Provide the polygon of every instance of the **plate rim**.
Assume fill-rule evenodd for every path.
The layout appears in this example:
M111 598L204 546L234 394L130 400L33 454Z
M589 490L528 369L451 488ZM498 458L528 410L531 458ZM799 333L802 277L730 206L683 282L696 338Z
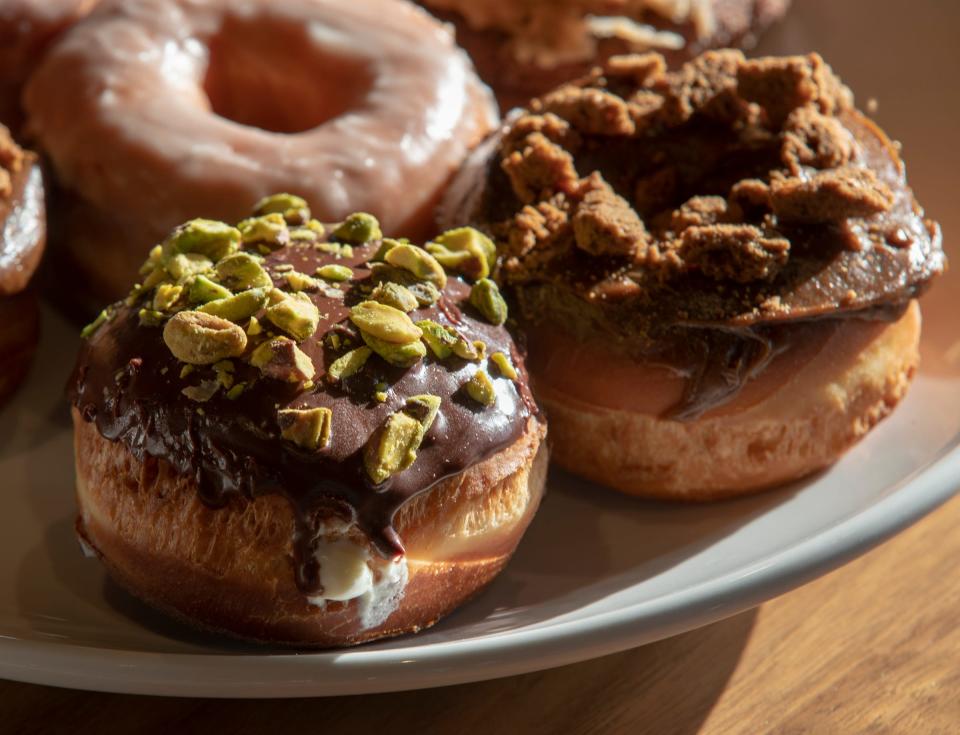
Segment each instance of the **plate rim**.
M553 668L619 652L716 622L754 607L833 570L883 542L937 508L960 491L960 433L950 440L935 459L913 472L873 505L748 567L676 592L577 620L567 620L535 630L520 629L425 646L412 645L382 650L364 648L315 652L275 652L232 654L140 652L20 638L0 634L0 677L30 683L111 693L210 698L283 698L385 693L470 683ZM230 679L222 678L224 663L230 662Z

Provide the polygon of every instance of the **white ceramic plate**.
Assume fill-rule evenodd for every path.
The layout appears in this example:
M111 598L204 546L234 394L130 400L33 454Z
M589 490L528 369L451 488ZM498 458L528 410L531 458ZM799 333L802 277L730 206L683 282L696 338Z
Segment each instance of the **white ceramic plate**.
M49 312L37 368L15 402L0 413L0 676L32 682L109 691L173 695L282 697L391 691L467 682L555 666L609 653L675 634L744 610L837 566L915 520L951 495L960 477L960 350L954 314L960 313L951 279L943 280L925 305L924 366L907 400L889 420L831 470L810 481L755 498L705 507L677 507L633 501L558 473L551 475L548 498L508 569L479 598L425 634L342 652L299 654L236 645L188 631L152 613L107 581L98 563L82 557L73 535L71 438L61 392L77 340L74 331ZM950 35L957 15L935 0L910 7L926 13L924 44L912 42L890 22L877 24L870 63L843 39L856 13L878 9L875 0L800 0L797 11L766 47L794 51L818 47L856 88L882 99L881 121L906 142L912 180L948 232L959 227L946 184L960 162L956 150L937 145L952 135L957 103L898 71L906 43L931 64L942 53L957 55ZM935 101L941 116L911 114Z

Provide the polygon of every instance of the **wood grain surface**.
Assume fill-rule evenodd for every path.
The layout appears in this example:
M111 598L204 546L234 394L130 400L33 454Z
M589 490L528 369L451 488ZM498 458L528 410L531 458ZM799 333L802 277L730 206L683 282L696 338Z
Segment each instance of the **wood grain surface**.
M960 576L956 572L960 551L960 502L957 498L894 540L840 570L755 610L677 637L628 652L565 668L484 683L398 694L289 701L237 701L170 699L85 693L0 681L0 732L7 733L229 733L391 733L629 733L667 735L738 733L872 733L950 734L960 732Z

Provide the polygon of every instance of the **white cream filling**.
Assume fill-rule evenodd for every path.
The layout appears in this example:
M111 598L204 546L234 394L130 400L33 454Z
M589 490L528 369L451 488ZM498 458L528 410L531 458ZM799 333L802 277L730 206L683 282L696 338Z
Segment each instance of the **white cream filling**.
M359 543L344 535L334 538L325 533L324 539L318 543L315 554L320 566L320 581L323 590L321 594L307 597L308 601L315 606L324 607L327 602L357 600L357 609L361 625L365 630L382 624L397 608L403 596L409 575L406 557L402 556L394 560L384 560L371 554L367 545Z

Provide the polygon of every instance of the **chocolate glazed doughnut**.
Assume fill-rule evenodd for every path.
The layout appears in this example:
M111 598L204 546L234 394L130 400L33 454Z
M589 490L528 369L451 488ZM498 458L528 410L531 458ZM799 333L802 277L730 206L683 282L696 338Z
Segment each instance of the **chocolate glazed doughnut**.
M469 52L482 78L492 86L503 109L526 105L532 99L563 83L588 73L591 67L615 55L645 51L660 51L671 66L679 65L707 49L728 46L752 47L758 34L787 11L790 0L420 0L423 5L457 27L457 41Z
M143 252L181 222L200 216L237 221L263 196L287 189L310 200L319 218L335 222L357 208L375 213L389 230L427 238L438 198L469 149L487 135L497 121L495 104L448 30L414 5L393 0L212 0L202 3L185 0L103 0L89 17L62 37L32 77L24 95L30 130L50 159L60 187L58 234L98 305L122 295L134 277Z
M6 128L0 125L0 403L8 398L26 375L36 349L39 336L39 313L36 296L28 288L30 280L39 264L45 246L46 226L43 176L36 155L17 146Z
M195 625L258 641L307 646L341 646L417 630L430 625L487 584L507 562L538 506L546 474L545 426L527 385L523 358L502 326L506 308L493 283L482 278L473 286L447 274L427 250L383 237L370 215L353 215L326 235L301 200L285 195L263 201L259 215L235 227L198 219L178 229L150 255L141 284L89 326L70 389L75 427L79 533L118 581L144 600ZM467 249L480 235L459 229L451 237Z
M681 499L708 499L751 492L809 474L831 463L893 409L904 394L917 365L920 321L916 300L945 266L940 229L925 216L908 186L898 150L876 125L855 109L852 95L819 56L747 60L736 51L709 52L671 73L656 54L612 58L605 69L536 100L472 158L449 193L444 217L472 223L494 235L501 255L497 277L514 299L529 340L531 380L551 419L556 461L567 469L629 493Z

